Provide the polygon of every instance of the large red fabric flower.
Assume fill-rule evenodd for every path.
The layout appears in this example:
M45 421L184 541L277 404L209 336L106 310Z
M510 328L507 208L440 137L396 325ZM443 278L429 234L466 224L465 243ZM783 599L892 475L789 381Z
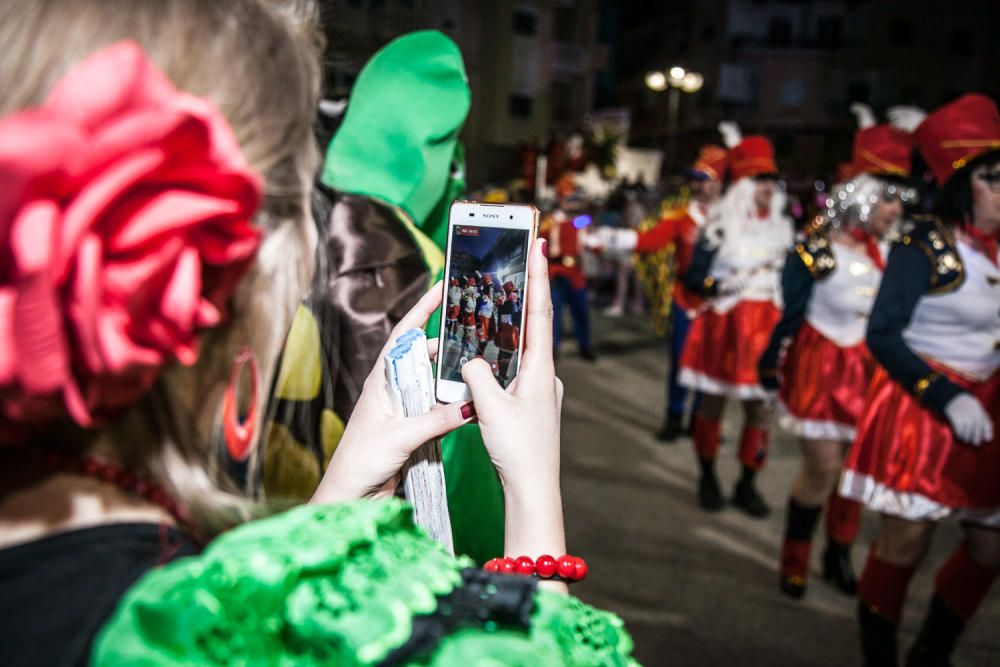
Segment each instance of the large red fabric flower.
M77 65L57 83L43 106L0 119L0 411L0 422L27 424L69 416L84 427L135 402L147 391L164 366L175 361L190 365L197 359L197 333L220 322L226 301L257 251L261 233L250 223L261 199L261 182L249 168L223 115L208 101L176 90L134 42L122 42L100 51Z

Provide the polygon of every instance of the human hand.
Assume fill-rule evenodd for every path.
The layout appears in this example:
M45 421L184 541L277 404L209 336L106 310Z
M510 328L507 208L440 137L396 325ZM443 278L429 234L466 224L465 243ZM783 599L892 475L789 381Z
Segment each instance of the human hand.
M524 349L517 376L506 391L498 384L487 362L480 358L470 360L462 369L463 378L471 393L485 445L504 487L506 512L505 549L507 555L536 557L545 553L557 556L566 552L559 484L560 447L560 417L563 388L555 374L552 352L553 313L544 240L540 239L533 244L529 254Z
M994 435L992 419L977 399L966 391L957 395L948 402L944 408L944 412L957 439L967 444L978 446L992 440Z
M312 501L320 503L336 502L365 497L390 497L395 491L400 471L412 452L426 442L442 436L467 422L472 415L470 403L435 405L429 413L408 417L398 416L394 410L386 382L384 356L402 334L411 329L422 327L441 302L443 285L439 282L404 316L392 331L364 385L362 392ZM437 351L437 338L427 341L429 355L434 359Z

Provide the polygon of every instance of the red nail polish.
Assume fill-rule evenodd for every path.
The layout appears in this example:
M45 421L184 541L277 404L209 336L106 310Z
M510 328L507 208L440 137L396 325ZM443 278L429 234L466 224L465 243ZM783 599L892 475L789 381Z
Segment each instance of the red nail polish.
M474 405L472 402L468 402L461 406L460 412L463 419L467 420L474 416L476 413Z
M547 241L547 240L543 238L541 239L540 240L540 249L541 253L543 256L547 255L546 247Z

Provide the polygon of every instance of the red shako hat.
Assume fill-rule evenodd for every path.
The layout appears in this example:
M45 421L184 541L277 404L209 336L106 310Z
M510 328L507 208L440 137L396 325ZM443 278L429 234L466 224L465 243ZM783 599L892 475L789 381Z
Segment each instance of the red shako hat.
M722 180L725 173L728 157L728 152L723 148L717 145L709 144L701 148L691 170L705 175L711 180L717 181Z
M973 93L965 95L929 114L915 130L915 140L939 185L943 185L960 169L974 159L989 152L1000 149L1000 116L996 103L987 96Z
M745 177L774 174L778 172L774 157L774 150L770 141L765 137L758 135L744 137L741 142L729 151L728 162L731 180L735 181Z
M889 175L905 177L911 173L911 154L913 142L909 134L888 124L882 124L858 130L854 138L853 157L850 167L850 177L863 173L877 175Z

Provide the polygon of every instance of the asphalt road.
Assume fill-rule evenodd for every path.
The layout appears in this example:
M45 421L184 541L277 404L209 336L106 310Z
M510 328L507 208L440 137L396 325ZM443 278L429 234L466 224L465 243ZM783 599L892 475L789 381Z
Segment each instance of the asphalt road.
M840 666L860 664L855 623L855 600L834 591L819 579L820 536L815 543L809 591L803 601L788 600L778 592L776 567L788 490L798 465L798 450L792 439L775 427L771 460L760 479L762 491L774 510L769 518L757 521L732 508L708 515L697 507L694 494L696 463L689 438L664 446L652 436L662 417L666 368L665 344L642 318L611 319L593 315L599 360L592 364L578 359L568 337L557 370L566 387L563 417L563 486L569 550L587 557L591 575L573 591L586 601L622 615L635 640L635 656L644 666ZM1000 585L996 586L965 634L953 661L956 667L1000 665ZM931 555L912 581L900 641L905 653L922 621L937 567L947 558L960 533L952 521L939 526ZM720 477L728 493L738 473L735 444L740 426L738 408L730 406L725 419L719 465ZM877 524L876 516L866 512L853 560L859 573Z

